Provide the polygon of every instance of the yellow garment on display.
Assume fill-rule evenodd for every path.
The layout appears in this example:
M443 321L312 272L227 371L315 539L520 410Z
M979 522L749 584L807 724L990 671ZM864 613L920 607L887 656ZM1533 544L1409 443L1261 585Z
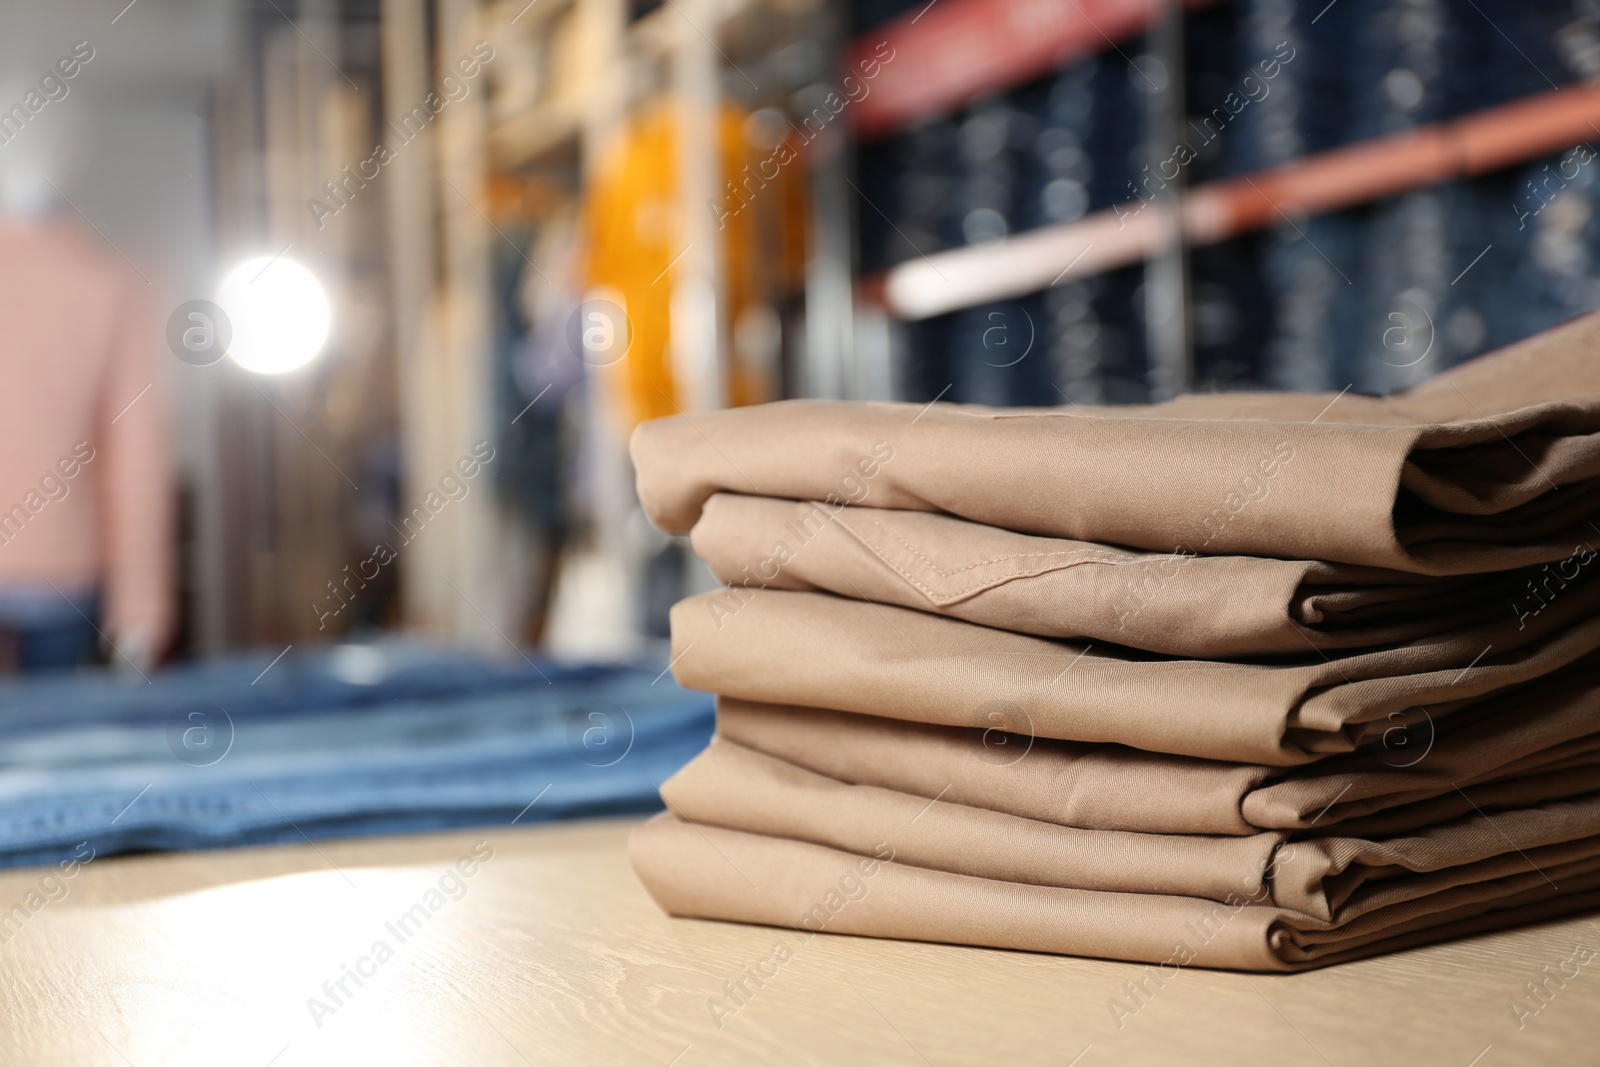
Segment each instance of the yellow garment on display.
M684 222L679 193L679 119L676 103L664 97L627 122L591 174L584 208L588 255L586 284L590 291L609 290L626 311L631 337L626 357L599 373L614 418L625 433L641 422L680 412L684 401L673 373L671 350L671 309L675 263L684 251ZM719 220L724 270L723 331L728 337L745 310L775 301L782 291L796 286L803 258L799 238L804 222L802 165L793 151L787 166L773 166L770 152L756 152L744 136L749 113L725 103L718 114L719 165L726 200L704 207ZM729 358L728 397L733 407L775 398L778 384L771 367L752 366L735 356ZM764 159L772 178L740 200L726 183Z

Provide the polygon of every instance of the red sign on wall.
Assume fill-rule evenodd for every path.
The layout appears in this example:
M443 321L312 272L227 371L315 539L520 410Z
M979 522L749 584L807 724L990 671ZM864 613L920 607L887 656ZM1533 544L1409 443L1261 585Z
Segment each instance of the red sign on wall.
M883 65L869 95L852 108L858 136L871 139L918 120L949 111L988 92L1022 84L1081 57L1106 49L1146 30L1167 7L1169 0L934 0L855 40L847 60L851 68L873 56ZM1214 0L1184 0L1184 7L1202 7Z

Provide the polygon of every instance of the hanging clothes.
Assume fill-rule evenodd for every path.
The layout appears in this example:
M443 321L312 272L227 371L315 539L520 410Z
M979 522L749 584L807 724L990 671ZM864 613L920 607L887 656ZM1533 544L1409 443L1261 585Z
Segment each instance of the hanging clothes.
M674 101L662 97L628 122L597 164L586 195L583 227L588 253L585 275L591 294L600 291L625 309L630 336L626 353L602 378L616 422L625 432L640 422L677 413L684 399L671 362L671 310L674 267L686 249L680 189L678 109ZM798 143L793 137L764 145L750 135L751 115L738 107L725 104L716 116L722 195L705 207L717 221L724 272L723 311L727 336L737 337L739 328L784 290L795 288L803 270L804 178ZM775 369L744 353L750 346L735 344L729 364L728 394L734 407L774 398L778 389Z

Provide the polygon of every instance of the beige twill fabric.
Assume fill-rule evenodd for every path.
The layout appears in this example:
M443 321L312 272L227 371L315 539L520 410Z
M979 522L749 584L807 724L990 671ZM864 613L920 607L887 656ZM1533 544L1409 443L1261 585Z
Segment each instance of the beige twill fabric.
M672 609L673 672L682 685L761 702L807 705L952 726L993 726L1038 737L1116 743L1156 752L1288 766L1372 744L1393 731L1445 718L1460 706L1551 673L1600 648L1600 582L1580 584L1523 627L1511 618L1388 648L1280 665L1160 658L1119 648L1049 640L906 609L817 593L761 591L730 615L719 610L720 592L690 598Z
M673 671L682 684L718 693L718 739L661 789L669 812L635 830L630 856L642 881L667 913L799 928L1146 961L1163 974L1185 965L1298 970L1595 907L1600 896L1600 582L1590 581L1600 530L1600 317L1592 315L1392 396L1230 394L1186 397L1162 406L1004 411L968 407L796 402L661 420L639 427L632 445L645 510L666 531L685 534L726 588L686 600L672 611Z
M860 507L942 512L1017 532L1149 550L1341 562L1439 575L1500 571L1568 558L1579 544L1600 536L1594 480L1600 472L1600 389L1592 388L1600 319L1590 316L1531 343L1545 358L1501 353L1396 397L1214 394L1190 396L1169 405L1035 410L796 401L657 420L638 427L631 443L640 497L653 521L669 532L688 533L715 492L732 492L795 500L842 501ZM1507 379L1499 393L1482 383L1499 368ZM1529 406L1506 406L1533 395L1546 398ZM1479 396L1452 383L1459 374Z

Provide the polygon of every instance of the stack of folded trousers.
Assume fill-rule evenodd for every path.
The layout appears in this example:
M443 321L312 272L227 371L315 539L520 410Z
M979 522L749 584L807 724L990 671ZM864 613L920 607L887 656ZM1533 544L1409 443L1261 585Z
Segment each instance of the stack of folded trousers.
M718 737L661 789L668 811L634 832L632 864L657 902L672 914L857 934L1250 970L1300 970L1600 905L1600 479L1600 314L1479 359L1397 395L1199 394L1158 406L1010 410L804 401L659 420L637 430L632 447L642 503L659 527L684 534L726 587L678 604L672 615L673 671L684 685L718 693Z

